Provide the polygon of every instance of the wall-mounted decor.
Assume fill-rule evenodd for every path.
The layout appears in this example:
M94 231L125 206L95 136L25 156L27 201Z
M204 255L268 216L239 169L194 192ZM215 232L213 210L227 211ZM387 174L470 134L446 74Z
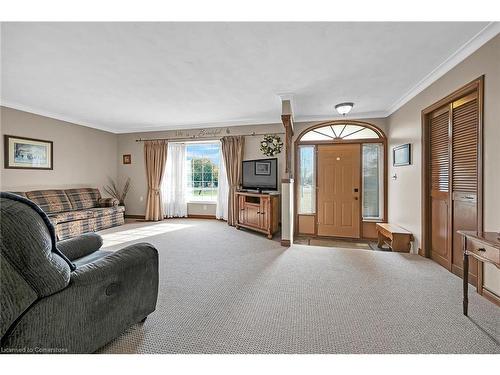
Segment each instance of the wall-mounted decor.
M4 135L4 144L5 156L4 158L5 168L10 169L28 169L53 170L53 142L49 141L29 138Z
M123 157L123 164L131 164L131 154L124 154Z
M266 134L260 144L260 151L266 156L275 156L281 152L283 146L283 142L281 140L279 136L276 135Z
M412 161L411 154L411 145L410 143L402 145L393 148L393 166L401 166L410 165Z
M270 176L271 174L271 162L269 161L256 161L255 164L255 172L254 170L255 175L259 175Z

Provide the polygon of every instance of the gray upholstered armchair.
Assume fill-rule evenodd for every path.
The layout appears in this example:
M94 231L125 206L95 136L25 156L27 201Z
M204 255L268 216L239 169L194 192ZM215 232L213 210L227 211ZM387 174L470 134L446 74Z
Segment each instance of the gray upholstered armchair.
M158 252L152 245L145 243L135 244L114 252L101 251L102 240L99 235L92 233L56 243L54 229L48 218L33 202L13 194L1 193L0 198L1 241L0 256L0 328L2 352L89 353L95 351L119 335L130 326L144 319L155 310L158 288Z

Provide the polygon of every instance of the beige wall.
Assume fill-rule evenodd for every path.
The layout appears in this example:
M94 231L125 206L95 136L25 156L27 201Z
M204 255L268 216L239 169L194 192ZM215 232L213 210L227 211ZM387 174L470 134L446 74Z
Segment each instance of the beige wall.
M420 247L421 232L421 110L449 94L460 87L484 74L485 78L484 123L484 229L488 231L500 231L500 199L498 195L500 183L500 149L498 145L500 137L500 36L497 36L457 66L418 95L389 117L389 146L392 147L400 144L411 143L413 148L413 164L409 166L394 168L390 159L390 175L397 173L397 180L389 179L389 220L399 224L415 234L417 247ZM500 295L500 271L488 266L485 272L485 283L491 289L495 289Z
M5 107L1 107L0 125L2 137L5 134L53 141L53 170L20 170L4 168L4 145L2 139L0 154L1 173L0 178L1 190L6 191L26 191L36 189L82 187L98 187L103 194L102 187L108 183L108 177L116 178L118 150L117 145L117 135L110 133L74 124Z
M120 181L124 181L127 177L131 177L131 188L126 200L127 214L136 215L144 215L147 193L147 188L143 150L143 143L134 141L141 138L153 139L151 138L188 138L194 135L198 136L202 130L196 129L191 130L136 133L122 134L118 135L118 152L120 160L118 168L118 177ZM212 129L208 129L203 139L218 139L225 135L247 135L245 139L244 160L263 158L267 158L261 154L259 148L262 135L249 136L253 131L258 134L267 133L282 133L284 130L282 124L278 123L277 124L242 126ZM206 204L190 203L188 206L188 215L215 215L215 204ZM278 163L281 177L284 172L284 153L278 154ZM121 159L123 154L131 154L132 158L132 164L126 165L122 164ZM218 133L212 135L215 130Z

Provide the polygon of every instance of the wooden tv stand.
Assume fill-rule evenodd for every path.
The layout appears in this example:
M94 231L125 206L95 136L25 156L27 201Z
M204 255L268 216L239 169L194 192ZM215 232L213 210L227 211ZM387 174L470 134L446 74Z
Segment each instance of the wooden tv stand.
M251 192L236 192L238 207L238 220L236 226L237 230L242 227L257 231L266 234L269 239L272 239L274 233L276 233L278 229L280 211L279 210L279 194L249 193Z

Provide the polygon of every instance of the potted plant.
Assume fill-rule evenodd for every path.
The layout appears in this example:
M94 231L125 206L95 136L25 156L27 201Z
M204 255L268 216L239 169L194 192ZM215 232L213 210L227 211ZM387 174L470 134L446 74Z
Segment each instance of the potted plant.
M121 206L125 206L124 202L130 187L130 181L131 181L130 177L128 177L125 182L123 189L119 189L117 185L113 179L109 177L110 183L111 184L104 186L104 191L108 194L113 198L115 198L119 201L119 205Z

